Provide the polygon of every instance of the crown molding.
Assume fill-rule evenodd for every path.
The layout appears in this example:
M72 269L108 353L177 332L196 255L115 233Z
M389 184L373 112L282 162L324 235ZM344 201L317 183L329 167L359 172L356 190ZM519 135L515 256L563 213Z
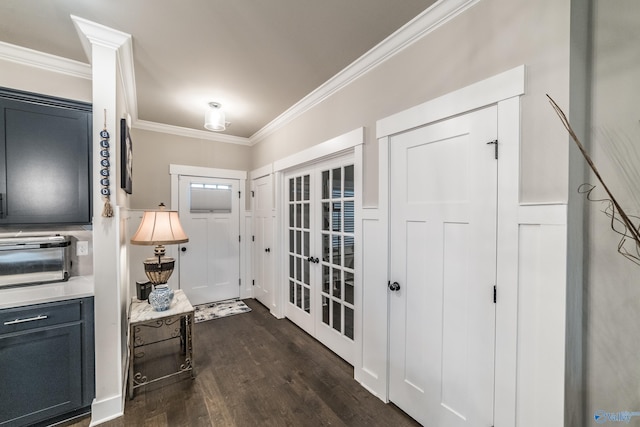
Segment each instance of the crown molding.
M250 137L251 144L255 145L273 133L360 77L364 75L382 63L452 19L472 6L480 0L440 0L392 34L326 82L320 86L262 128Z
M132 41L131 35L91 21L77 16L71 15L71 19L78 33L83 48L87 56L91 61L93 45L101 46L115 51L117 56L117 61L123 86L124 98L126 108L128 113L131 117L133 122L137 121L138 115L137 100Z
M75 77L91 80L92 77L91 66L88 64L49 54L0 41L0 59L20 64L43 69Z
M249 146L251 144L248 138L240 137L207 131L181 127L142 120L134 120L132 127L138 129L162 133L193 138L233 144Z
M90 21L71 15L87 57L91 59L91 44L96 44L116 50L124 89L125 105L132 119L132 127L157 132L221 142L244 145L255 145L323 101L448 21L468 9L481 0L440 0L341 71L248 138L239 137L139 120L137 102L132 42L130 35ZM6 43L0 41L0 58L10 61L86 79L92 79L91 65Z

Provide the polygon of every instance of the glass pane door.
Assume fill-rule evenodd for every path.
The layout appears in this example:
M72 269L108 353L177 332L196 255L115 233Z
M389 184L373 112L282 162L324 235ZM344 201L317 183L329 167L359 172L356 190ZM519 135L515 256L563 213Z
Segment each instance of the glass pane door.
M304 175L289 177L288 182L288 242L289 272L289 302L299 309L307 313L311 313L311 284L310 261L314 260L310 256L312 223L311 216L310 183L311 177L310 173Z
M322 224L321 228L322 250L322 257L321 261L322 275L321 302L322 306L322 322L349 339L353 340L354 334L354 187L354 165L348 165L321 171L322 192L321 196Z

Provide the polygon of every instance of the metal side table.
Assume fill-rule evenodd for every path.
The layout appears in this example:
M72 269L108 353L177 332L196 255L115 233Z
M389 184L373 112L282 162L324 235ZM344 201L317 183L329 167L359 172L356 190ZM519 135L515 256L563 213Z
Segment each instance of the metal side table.
M162 311L155 311L147 301L139 301L135 296L132 300L129 316L129 331L131 340L129 346L130 357L129 361L128 394L131 399L136 388L186 372L190 372L191 378L195 378L193 358L193 345L192 336L194 320L194 309L182 290L174 290L174 297L168 310ZM175 372L154 377L144 373L138 369L136 362L147 356L151 357L155 346L165 342L179 339L181 358L177 364ZM145 338L144 331L149 331L149 335L154 335L154 339Z

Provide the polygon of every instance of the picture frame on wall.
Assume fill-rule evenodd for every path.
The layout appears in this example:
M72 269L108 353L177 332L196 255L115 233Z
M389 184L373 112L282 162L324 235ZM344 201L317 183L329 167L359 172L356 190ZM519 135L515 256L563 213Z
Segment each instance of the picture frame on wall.
M132 194L132 164L133 160L132 149L132 141L126 119L122 118L121 121L121 162L121 187L127 194Z

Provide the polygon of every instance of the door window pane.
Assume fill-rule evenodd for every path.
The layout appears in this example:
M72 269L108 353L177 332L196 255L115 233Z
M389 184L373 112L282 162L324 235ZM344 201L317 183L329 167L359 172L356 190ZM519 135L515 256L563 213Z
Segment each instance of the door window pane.
M325 202L323 203L322 204L322 230L327 231L329 230L330 224L330 212L329 203Z
M343 227L344 227L343 231L346 233L354 233L354 213L355 215L354 206L354 201L344 201L344 223Z
M332 198L340 198L342 194L341 189L341 169L339 168L337 169L333 169L332 173L333 177L332 182Z
M303 308L305 312L309 313L310 311L310 289L306 287L303 287L303 294L304 292L303 299L303 304L304 304Z
M329 194L330 182L329 175L329 171L328 170L322 172L322 199L328 199L330 198Z
M345 295L344 299L346 303L354 304L354 274L346 271L344 273L345 278L344 282L345 288Z
M341 211L342 213L341 205L343 205L339 202L336 202L332 203L333 210L332 215L332 230L335 231L341 231Z
M295 200L297 201L299 201L303 198L301 197L302 191L302 177L298 177L296 178L295 195Z
M322 237L322 258L324 262L330 263L330 242L329 237L331 237L327 234L323 234Z
M295 227L295 221L294 206L295 205L291 204L289 206L289 227Z
M351 165L344 168L344 197L354 197L354 167L355 166Z
M295 284L292 280L288 283L290 284L289 293L289 302L293 304L295 300Z
M309 270L310 264L308 260L304 260L304 264L303 262L304 268L304 280L303 280L306 285L310 285L310 272Z
M304 239L303 246L304 247L303 254L305 257L309 257L310 255L310 245L309 241L310 233L307 231L305 231L303 235Z
M230 185L222 184L213 184L191 183L190 188L190 213L231 213L232 197L232 189Z
M322 265L323 270L322 281L323 281L322 286L322 291L327 294L329 294L329 290L331 278L330 273L330 267L326 265Z
M294 230L290 230L289 233L289 251L295 253L295 245Z
M308 201L306 200L310 200L310 176L306 174L303 178L303 200Z
M296 227L301 227L302 225L302 208L301 204L296 204Z
M351 339L355 338L354 337L354 310L346 306L344 307L345 313L344 312L345 317L344 321L345 325L345 328L344 335Z
M332 249L332 263L335 265L340 266L341 264L341 237L333 234L332 239L333 246Z
M310 214L310 204L308 203L304 203L303 206L303 228L308 229L310 228L309 216Z
M329 325L329 300L326 296L322 296L322 320L325 324Z
M354 236L344 236L344 257L345 267L352 269L354 268Z
M294 201L295 199L294 194L295 189L294 180L292 177L289 181L289 201Z
M342 286L341 277L341 270L337 269L333 269L333 278L332 282L333 296L337 298L341 298L341 290Z
M335 330L340 331L341 331L341 319L342 315L341 308L342 307L340 303L336 301L333 301L333 305L332 309L333 309L332 317L333 325L332 325Z

